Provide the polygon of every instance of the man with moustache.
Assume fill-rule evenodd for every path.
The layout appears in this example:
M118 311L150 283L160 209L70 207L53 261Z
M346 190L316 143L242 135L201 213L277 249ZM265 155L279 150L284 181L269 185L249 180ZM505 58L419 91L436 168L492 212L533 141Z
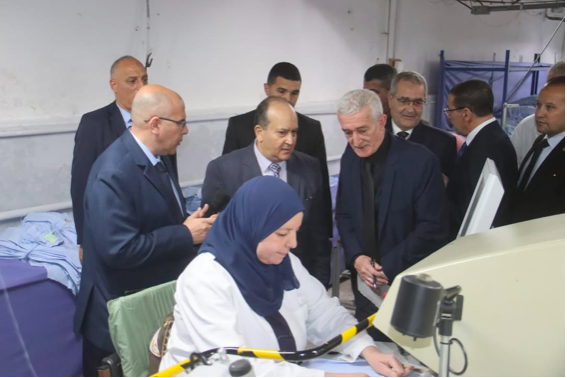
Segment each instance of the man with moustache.
M297 247L292 251L311 274L326 286L330 283L330 257L331 249L328 240L328 231L324 216L330 211L324 197L324 188L330 186L322 183L318 160L295 149L298 133L298 119L294 108L283 98L271 96L262 101L255 111L255 130L256 139L248 146L217 158L208 164L202 191L202 203L210 203L218 192L231 197L243 183L256 176L267 175L278 177L294 188L301 198L306 209L303 223L298 233Z
M103 152L92 167L85 193L84 208L84 264L74 323L74 332L83 336L83 364L85 376L97 376L97 368L101 359L113 353L114 349L109 333L107 301L176 279L195 255L196 251L192 246L202 242L215 218L201 218L202 213L207 210L206 206L187 218L182 193L171 163L166 157L173 155L187 132L185 106L180 96L167 88L155 85L148 85L140 89L133 100L131 111L132 127Z
M383 113L379 97L371 91L362 89L349 92L341 98L338 108L338 118L348 143L341 160L341 165L337 203L337 224L348 264L353 267L364 283L373 289L391 283L399 273L441 248L446 242L447 231L444 217L445 207L445 190L438 160L431 152L424 147L394 136L385 130L387 118ZM355 318L361 320L376 312L376 307L358 291L354 276L352 281L356 307ZM370 330L371 336L378 338L380 333Z

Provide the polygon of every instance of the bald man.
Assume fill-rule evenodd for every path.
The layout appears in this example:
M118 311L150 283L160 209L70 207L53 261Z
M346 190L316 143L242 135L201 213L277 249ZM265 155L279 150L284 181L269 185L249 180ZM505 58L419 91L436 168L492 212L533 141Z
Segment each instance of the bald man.
M140 88L148 83L148 77L145 67L136 59L131 56L123 56L113 63L110 70L110 87L114 93L116 100L102 108L83 115L76 133L71 175L71 194L78 245L82 245L83 231L83 200L88 177L92 166L100 154L105 150L131 126L131 110L134 97Z
M83 335L84 345L83 360L85 376L97 376L97 368L102 358L113 353L114 348L109 335L107 302L118 297L176 279L195 255L194 244L201 244L215 218L202 218L207 206L187 218L182 193L170 162L166 157L175 154L177 147L187 133L185 105L178 93L157 85L148 85L140 89L133 100L132 109L132 127L103 152L92 167L85 194L83 239L84 255L84 265L74 324L75 333Z

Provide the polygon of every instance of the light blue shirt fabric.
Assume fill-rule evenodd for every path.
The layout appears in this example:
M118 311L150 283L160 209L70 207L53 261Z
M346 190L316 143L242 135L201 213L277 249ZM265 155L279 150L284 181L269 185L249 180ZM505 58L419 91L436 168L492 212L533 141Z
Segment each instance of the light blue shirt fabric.
M255 139L254 144L254 152L262 174L264 176L275 176L274 172L268 168L273 162L266 158L259 150L257 146L257 142ZM281 168L279 175L280 179L287 183L287 176L286 161L282 161L277 163Z
M0 259L11 259L23 261L35 266L41 266L46 269L48 278L59 282L67 287L76 295L79 289L82 269L79 257L79 247L76 242L75 224L67 214L53 213L30 213L22 221L20 226L7 228L0 233Z
M535 174L541 165L549 155L554 148L565 138L565 131L550 138L549 139L547 135L543 138L548 140L549 146L545 147L537 159L526 186L527 187ZM529 164L529 160L524 166L521 173L518 183L520 183L527 167Z
M119 109L127 129L129 129L132 125L131 116L130 112L127 111L118 105L118 102L117 105Z
M161 157L157 156L159 157L154 156L152 152L143 144L143 142L138 139L135 134L131 132L131 129L130 131L135 140L138 144L144 153L148 158L153 166L154 166L159 162L161 162ZM175 189L175 185L172 178L171 177L168 172L168 177L169 177L173 192L175 196L179 206L182 214L183 214L183 208L177 190Z

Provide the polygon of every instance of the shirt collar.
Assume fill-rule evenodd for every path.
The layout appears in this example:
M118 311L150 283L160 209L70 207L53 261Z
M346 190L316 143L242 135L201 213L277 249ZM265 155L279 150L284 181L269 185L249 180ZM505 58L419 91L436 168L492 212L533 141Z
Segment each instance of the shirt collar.
M254 152L262 174L268 173L271 172L268 168L273 162L266 158L259 150L257 146L257 140L255 140L254 143ZM286 167L286 161L276 163L283 169L287 168Z
M467 146L470 146L475 137L484 127L493 122L496 121L496 117L492 117L492 118L484 122L479 125L473 130L470 132L466 138L466 142Z
M157 157L153 155L153 153L144 145L142 141L137 138L135 134L131 132L131 130L130 129L131 134L140 147L144 153L148 158L153 166L154 166L159 162L161 161L161 157L157 156Z
M401 130L396 124L393 119L394 118L391 118L391 122L392 126L393 134L396 135L400 132L405 130ZM406 139L408 139L412 132L413 132L413 128L410 129L405 131L408 135Z
M131 116L130 112L129 112L124 109L117 103L115 104L117 105L125 124L126 128L128 128L131 126L131 122L129 125L129 121L131 121Z
M547 134L544 138L548 140L549 146L553 150L565 137L565 132L562 132L550 138L548 138Z

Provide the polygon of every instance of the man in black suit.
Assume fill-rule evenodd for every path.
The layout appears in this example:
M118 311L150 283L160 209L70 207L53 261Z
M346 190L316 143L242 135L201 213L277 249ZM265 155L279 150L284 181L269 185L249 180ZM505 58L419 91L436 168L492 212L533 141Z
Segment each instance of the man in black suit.
M552 79L542 88L538 97L535 118L537 130L541 134L536 140L520 166L520 174L512 208L512 223L520 222L558 214L565 212L565 76L560 76Z
M217 158L208 164L202 191L202 203L211 203L217 193L232 196L243 183L256 176L269 175L279 177L295 189L302 199L306 210L303 223L298 233L298 247L293 251L310 273L325 285L328 285L330 276L330 246L328 242L328 231L323 219L330 205L324 201L323 188L330 186L321 180L318 160L304 153L294 150L298 136L298 122L296 113L291 105L284 99L277 97L268 97L260 103L255 112L256 119L254 128L256 139L248 146Z
M297 112L298 124L297 143L295 147L296 151L302 152L318 159L323 186L323 190L326 212L324 220L328 228L329 237L332 237L332 218L331 199L325 142L320 122ZM265 96L274 96L283 98L295 108L300 92L302 80L299 71L295 65L285 62L280 62L273 66L268 75L267 81L264 85ZM255 110L229 118L222 155L227 154L235 150L247 147L256 139L255 130Z
M83 115L76 133L71 175L71 194L74 218L77 235L77 243L82 246L83 232L83 200L89 174L92 166L98 157L117 139L131 126L131 118L130 114L133 100L138 90L148 83L148 77L145 67L136 59L130 56L123 56L112 64L110 72L110 86L114 93L116 100L102 108Z
M175 154L177 147L187 132L185 106L180 96L171 90L155 85L149 85L140 89L133 102L131 115L133 122L131 130L127 131L104 151L92 167L85 193L84 208L84 264L74 323L74 332L83 336L83 366L85 376L97 376L97 367L103 357L110 355L114 350L109 331L107 301L156 285L175 280L195 255L196 251L192 246L202 242L215 218L201 218L202 213L207 210L206 206L187 217L180 188L171 163L166 157Z
M386 64L377 64L369 68L368 68L364 75L363 88L375 92L380 98L383 108L383 113L390 117L390 108L388 99L392 81L397 74L396 68Z
M417 72L405 71L396 75L392 82L388 98L391 114L386 123L386 129L401 138L423 145L436 155L439 161L445 182L452 171L455 163L457 152L456 140L454 136L445 131L426 124L421 120L427 95L427 84L425 78Z
M457 132L467 138L459 152L455 168L449 178L447 193L449 200L451 239L456 238L487 158L492 159L495 163L502 181L505 193L494 221L494 225L501 225L508 222L510 214L510 195L515 188L517 176L517 167L515 150L509 138L494 117L493 112L494 97L490 86L485 81L473 79L458 84L452 88L448 97L448 108L443 110Z
M422 146L394 136L385 130L386 116L382 114L382 107L378 96L369 90L359 89L350 92L343 96L338 105L338 119L349 144L342 155L337 204L337 223L347 262L370 288L391 284L398 274L442 247L446 241L447 233L445 217L445 190L438 160L429 150ZM358 291L354 275L352 281L356 307L355 317L360 320L376 312L376 307ZM373 337L379 337L378 333L370 331Z

